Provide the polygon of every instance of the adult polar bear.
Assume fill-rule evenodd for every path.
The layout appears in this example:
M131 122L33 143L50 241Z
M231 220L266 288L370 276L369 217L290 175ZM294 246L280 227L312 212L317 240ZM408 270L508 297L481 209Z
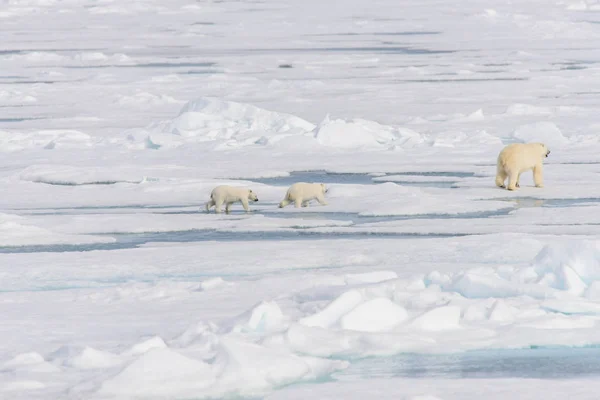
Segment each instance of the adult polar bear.
M294 202L296 208L308 206L310 201L316 199L322 206L327 205L324 196L328 190L324 184L320 183L311 183L299 182L294 184L288 189L284 198L279 204L279 208L283 208L292 202Z
M215 206L215 213L221 213L221 208L222 204L226 204L226 212L229 213L231 205L236 202L241 202L245 211L249 213L249 208L248 201L251 200L257 202L258 200L257 195L251 190L246 188L223 185L214 188L211 193L210 197L210 201L206 203L206 211L208 212L212 206Z
M533 178L536 187L543 187L543 159L550 155L550 150L542 143L515 143L505 147L500 153L497 160L497 172L495 182L498 187L514 190L519 187L519 180L522 173L533 169ZM508 187L503 184L508 177Z

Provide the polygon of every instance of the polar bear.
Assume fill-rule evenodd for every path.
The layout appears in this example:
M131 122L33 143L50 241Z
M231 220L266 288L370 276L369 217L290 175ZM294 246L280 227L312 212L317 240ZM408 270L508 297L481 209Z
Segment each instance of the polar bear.
M497 172L495 182L498 187L514 190L519 187L519 180L522 173L533 169L533 178L536 187L543 187L543 160L551 153L544 143L515 143L507 146L500 152L497 161ZM507 177L508 179L508 186L503 185Z
M248 201L251 200L255 202L259 201L257 195L251 190L246 188L223 185L214 188L211 193L210 197L210 201L206 203L206 211L208 212L211 207L215 206L215 213L221 213L221 208L222 204L226 203L226 212L229 213L231 205L236 202L241 202L245 211L249 213Z
M287 191L284 199L279 204L279 208L282 208L294 201L296 208L308 206L311 200L316 200L323 206L329 204L325 201L324 194L328 192L328 190L324 184L299 182L292 185Z

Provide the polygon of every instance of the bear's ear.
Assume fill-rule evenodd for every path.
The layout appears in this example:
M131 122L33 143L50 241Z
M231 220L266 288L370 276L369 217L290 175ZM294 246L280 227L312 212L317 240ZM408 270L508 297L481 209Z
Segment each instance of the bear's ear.
M252 190L250 188L249 193L252 193Z

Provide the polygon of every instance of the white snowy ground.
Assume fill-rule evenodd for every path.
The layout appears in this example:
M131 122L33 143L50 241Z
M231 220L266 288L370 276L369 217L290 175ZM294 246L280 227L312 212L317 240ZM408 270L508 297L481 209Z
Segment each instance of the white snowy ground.
M373 398L416 399L597 398L599 372L531 379L504 372L505 376L414 376L370 369L369 359L391 360L403 355L519 350L528 355L540 348L600 346L600 123L597 116L600 78L600 3L590 0L458 1L349 1L342 5L319 1L172 1L6 0L0 3L0 326L0 399L168 399L242 397L278 399ZM523 176L519 191L510 192L494 187L495 157L506 142L544 141L552 151L545 168L545 189L534 188L531 173ZM230 216L202 212L212 187L225 183L252 187L261 200L245 215L238 204ZM280 209L276 206L295 177L328 182L328 206Z

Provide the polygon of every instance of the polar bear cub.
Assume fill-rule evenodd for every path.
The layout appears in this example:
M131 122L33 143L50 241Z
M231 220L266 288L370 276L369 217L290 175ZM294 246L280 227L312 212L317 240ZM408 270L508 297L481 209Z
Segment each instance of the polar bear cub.
M328 204L325 200L324 195L329 191L324 184L299 182L292 185L287 191L284 199L279 204L279 208L283 208L292 202L294 202L296 208L308 206L311 200L316 200L323 206Z
M246 188L223 185L214 188L211 193L210 197L210 201L206 203L206 211L209 211L211 207L215 206L215 213L221 213L221 208L222 204L226 204L225 212L229 213L231 205L236 202L241 202L245 211L249 212L248 200L255 202L259 201L257 195L251 190Z
M550 155L550 150L542 143L515 143L507 146L500 152L497 161L497 172L495 182L498 187L505 188L504 182L508 178L507 190L514 190L519 187L519 180L522 173L533 169L533 178L536 187L543 187L543 159Z

